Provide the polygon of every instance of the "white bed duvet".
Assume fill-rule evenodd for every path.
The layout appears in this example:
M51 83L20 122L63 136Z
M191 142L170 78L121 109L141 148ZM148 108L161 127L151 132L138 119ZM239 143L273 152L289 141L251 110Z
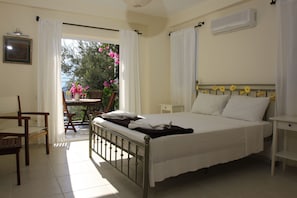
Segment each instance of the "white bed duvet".
M163 180L169 177L175 176L186 172L193 171L218 164L227 162L242 158L254 153L257 153L263 150L263 145L264 137L271 135L272 131L270 122L255 122L232 119L220 116L205 115L187 112L164 114L157 114L143 115L147 120L153 122L160 122L161 119L165 122L172 121L172 124L186 128L192 128L195 133L188 134L164 136L162 137L151 139L150 144L150 186L153 187L155 183ZM95 118L93 122L109 128L125 135L132 139L142 142L145 135L129 129L104 120L101 118Z

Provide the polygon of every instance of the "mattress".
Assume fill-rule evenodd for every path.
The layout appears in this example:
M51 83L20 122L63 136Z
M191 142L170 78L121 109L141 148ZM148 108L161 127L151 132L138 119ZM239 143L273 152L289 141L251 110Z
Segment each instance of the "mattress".
M159 182L167 178L191 171L195 171L199 169L212 166L217 164L224 163L245 157L251 154L261 152L263 149L264 138L270 136L272 133L271 123L263 121L259 122L254 122L228 118L220 116L216 116L192 113L188 112L180 112L169 114L155 114L143 115L144 118L151 122L162 122L166 123L170 122L174 125L186 128L192 128L194 132L190 134L184 134L164 136L150 140L150 186L153 187L155 182ZM98 123L103 126L120 133L135 141L144 142L144 138L145 134L114 124L98 117L93 120L94 123Z

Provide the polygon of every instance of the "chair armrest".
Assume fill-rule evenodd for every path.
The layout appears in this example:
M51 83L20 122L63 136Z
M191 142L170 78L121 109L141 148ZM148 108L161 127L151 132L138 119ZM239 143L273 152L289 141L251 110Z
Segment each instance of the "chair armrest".
M23 112L20 114L24 114L35 115L49 115L49 113L47 112Z
M0 119L19 119L30 120L31 118L27 116L19 116L21 117L15 116L0 116Z
M23 112L20 114L24 115L23 114L31 115L44 116L44 125L47 129L48 127L48 119L49 113L47 112Z

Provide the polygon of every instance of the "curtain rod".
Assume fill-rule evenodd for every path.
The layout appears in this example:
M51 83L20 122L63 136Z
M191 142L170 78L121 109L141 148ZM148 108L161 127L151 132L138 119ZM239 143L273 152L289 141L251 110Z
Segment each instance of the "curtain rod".
M86 25L76 24L71 23L63 22L64 25L68 25L73 26L82 27L96 29L104 30L111 31L119 32L119 30L117 29L106 28L100 27L90 26Z
M195 26L193 27L196 28L197 28L202 26L206 23L203 21L201 22L200 22ZM172 32L169 32L168 36L169 35L170 36Z
M64 25L68 25L73 26L82 27L96 29L111 31L119 32L119 31L118 29L114 29L101 27L91 26L78 24L63 22ZM141 35L142 33L137 30L134 30L136 33ZM36 16L36 21L38 22L40 18L39 16Z

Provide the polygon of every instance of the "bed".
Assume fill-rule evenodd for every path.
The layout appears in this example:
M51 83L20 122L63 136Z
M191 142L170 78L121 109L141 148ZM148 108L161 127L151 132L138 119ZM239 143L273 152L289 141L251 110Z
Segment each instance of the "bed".
M265 117L269 117L273 112L274 85L225 85L197 85L197 89L198 95L193 105L191 112L183 112L167 114L157 114L143 115L142 119L147 123L154 124L166 123L186 129L192 129L191 133L168 135L157 137L138 132L137 129L131 129L107 119L99 117L93 119L90 125L90 139L89 154L92 159L94 154L99 156L118 170L143 189L143 193L142 197L148 197L149 188L155 186L157 182L163 181L164 179L215 165L232 161L263 151L263 147L264 139L270 137L272 133L271 122L265 121Z

